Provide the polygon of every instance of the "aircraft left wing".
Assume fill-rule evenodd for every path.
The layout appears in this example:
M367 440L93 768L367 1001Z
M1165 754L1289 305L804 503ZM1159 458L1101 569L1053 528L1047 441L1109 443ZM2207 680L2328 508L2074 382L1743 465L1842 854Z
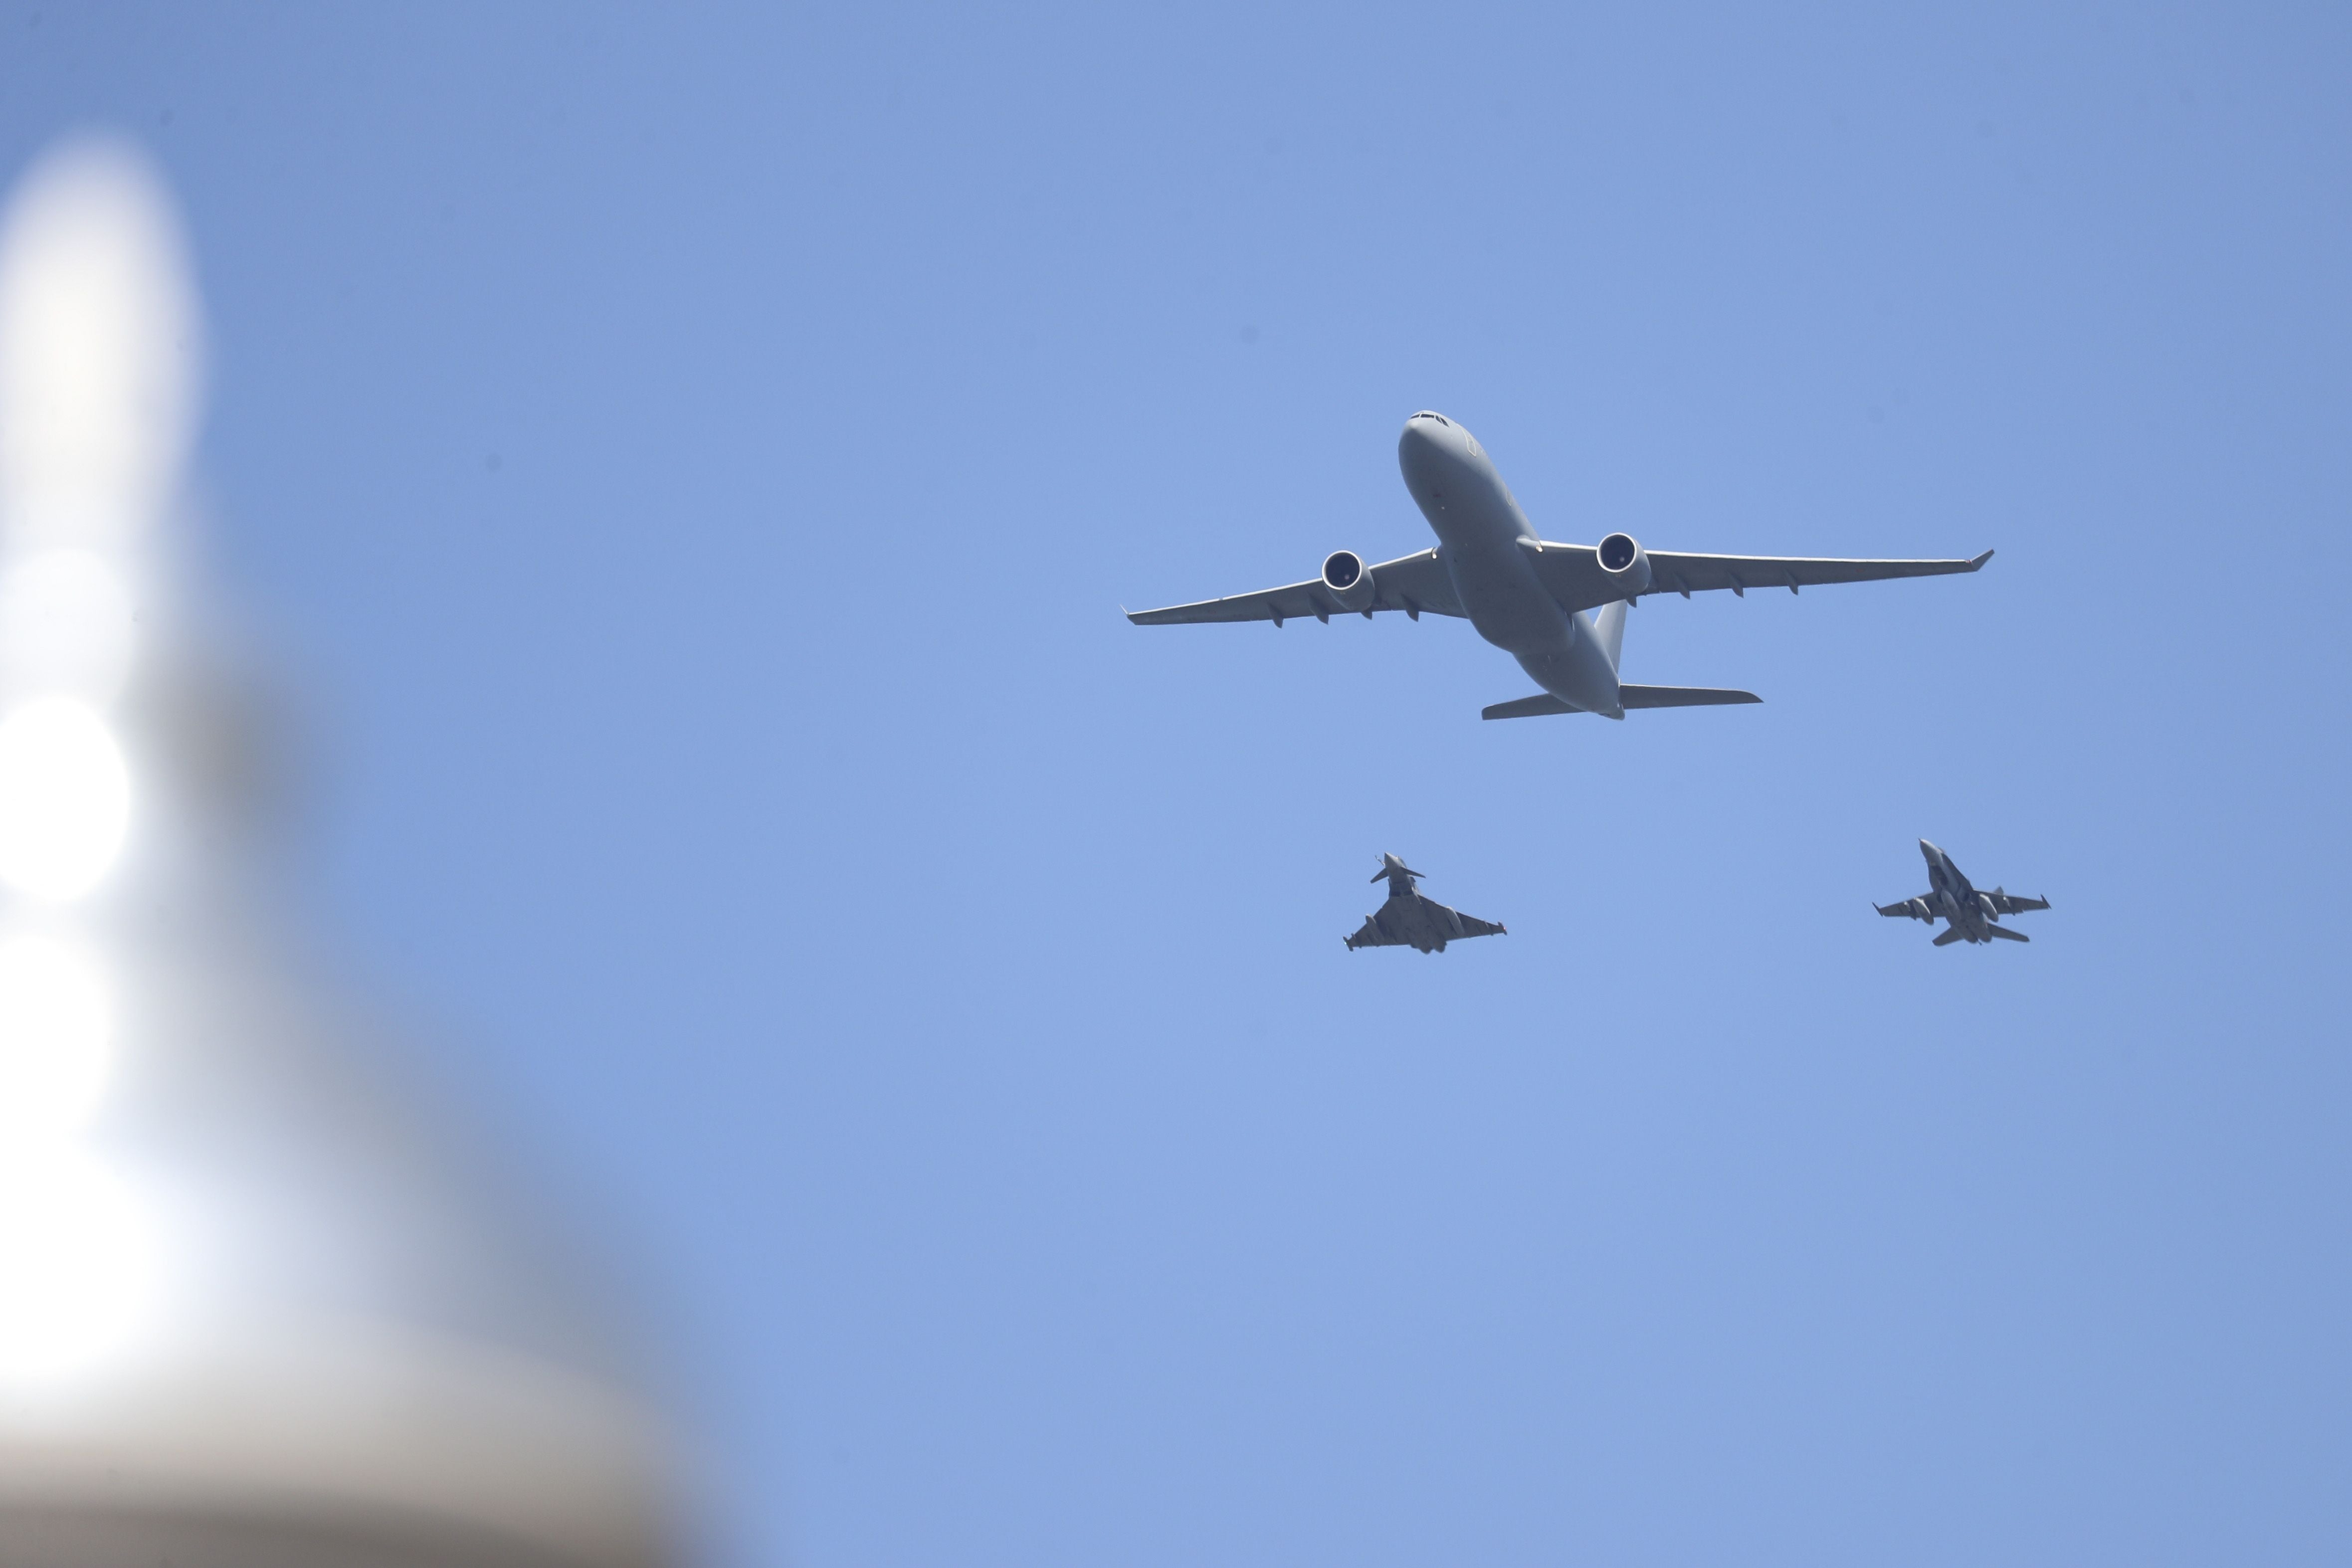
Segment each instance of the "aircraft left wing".
M1936 895L1931 891L1916 898L1887 906L1873 906L1883 916L1896 918L1910 918L1924 919L1933 925L1936 916L1932 913L1924 915L1919 912L1919 907L1933 910Z
M1998 913L2005 915L2029 911L2047 910L2051 907L2046 898L2031 898L2007 894L1999 889L1982 895L1992 902Z
M1738 595L1752 588L1787 588L1793 592L1803 586L1977 572L1992 557L1991 550L1968 560L1806 558L1715 555L1645 551L1653 574L1648 594L1700 592L1728 588ZM1596 547L1544 542L1532 556L1538 576L1563 607L1572 612L1595 607L1622 597L1598 563Z
M1455 596L1452 582L1434 548L1371 566L1368 572L1374 591L1370 600L1354 611L1339 601L1320 578L1264 591L1127 614L1133 624L1150 625L1272 620L1277 626L1289 618L1310 616L1325 622L1333 615L1361 613L1369 618L1375 611L1403 610L1415 619L1423 612L1459 617L1465 615Z

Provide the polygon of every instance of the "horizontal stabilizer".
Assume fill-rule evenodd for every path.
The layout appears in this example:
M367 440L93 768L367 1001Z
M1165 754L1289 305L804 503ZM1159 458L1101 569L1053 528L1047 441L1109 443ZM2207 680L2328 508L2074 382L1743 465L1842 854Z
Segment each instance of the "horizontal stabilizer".
M1747 691L1719 689L1622 685L1619 689L1621 705L1624 710L1695 706L1759 703L1761 699ZM1584 711L1547 692L1491 706L1482 709L1482 719L1495 720Z
M1761 698L1744 690L1719 689L1623 685L1619 688L1622 708L1628 710L1760 703Z
M2024 933L1988 922L1986 929L1992 937L2021 942L2029 942L2030 939Z
M1547 693L1539 693L1527 698L1489 706L1482 710L1482 719L1494 720L1582 711Z

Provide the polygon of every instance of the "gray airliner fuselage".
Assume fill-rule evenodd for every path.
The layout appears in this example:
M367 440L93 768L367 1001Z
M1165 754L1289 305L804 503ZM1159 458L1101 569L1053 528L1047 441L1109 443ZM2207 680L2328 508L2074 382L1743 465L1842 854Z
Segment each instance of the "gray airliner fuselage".
M1437 413L1424 411L1411 417L1400 439L1399 460L1408 489L1440 542L1438 553L1467 618L1485 639L1509 653L1544 690L1581 710L1622 719L1613 651L1604 647L1593 612L1565 612L1538 575L1533 560L1542 542L1486 454L1467 429Z

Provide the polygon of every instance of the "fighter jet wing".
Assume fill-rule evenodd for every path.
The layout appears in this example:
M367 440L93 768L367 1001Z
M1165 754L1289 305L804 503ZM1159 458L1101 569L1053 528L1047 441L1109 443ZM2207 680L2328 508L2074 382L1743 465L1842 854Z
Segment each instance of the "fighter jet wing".
M1485 921L1415 892L1412 896L1417 902L1421 915L1428 923L1442 947L1444 942L1493 934L1507 934L1502 924Z
M1345 944L1351 950L1368 946L1391 945L1411 945L1404 937L1391 934L1381 928L1376 917L1368 917L1361 928L1353 935L1345 939Z
M1129 614L1129 621L1138 625L1271 620L1278 626L1289 618L1310 616L1321 620L1348 612L1319 578L1277 588ZM1423 612L1459 617L1465 614L1455 596L1451 579L1433 549L1370 567L1374 592L1372 601L1360 612L1368 616L1376 611L1402 610L1416 618Z
M1785 588L1976 572L1991 557L1991 550L1969 560L1795 558L1696 554L1646 551L1652 572L1651 593L1690 593L1727 588L1739 595L1751 588ZM1539 577L1564 608L1572 611L1592 608L1622 596L1599 567L1595 547L1545 542L1532 557Z
M1983 895L1992 902L2000 914L2006 915L2027 911L2046 910L2051 907L2047 900L2009 895L1998 889L1991 892Z
M1391 899L1353 935L1343 940L1350 950L1366 946L1406 945L1442 952L1449 942L1493 934L1507 934L1505 926L1469 916L1416 893Z
M1931 891L1918 896L1913 900L1904 900L1889 906L1874 906L1882 916L1895 918L1927 918L1933 924L1933 914L1922 917L1913 906L1921 905L1932 910L1936 895Z

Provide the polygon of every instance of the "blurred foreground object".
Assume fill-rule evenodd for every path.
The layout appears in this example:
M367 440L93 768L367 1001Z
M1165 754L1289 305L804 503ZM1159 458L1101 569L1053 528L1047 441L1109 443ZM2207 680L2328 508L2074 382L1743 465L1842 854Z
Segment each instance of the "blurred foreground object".
M179 1568L636 1567L670 1562L664 1445L560 1272L532 1259L540 1234L371 1074L365 1030L297 974L248 884L262 801L257 725L174 583L172 529L199 394L199 318L169 205L142 160L113 142L76 142L28 172L0 222L0 1562L13 1568L169 1563Z

